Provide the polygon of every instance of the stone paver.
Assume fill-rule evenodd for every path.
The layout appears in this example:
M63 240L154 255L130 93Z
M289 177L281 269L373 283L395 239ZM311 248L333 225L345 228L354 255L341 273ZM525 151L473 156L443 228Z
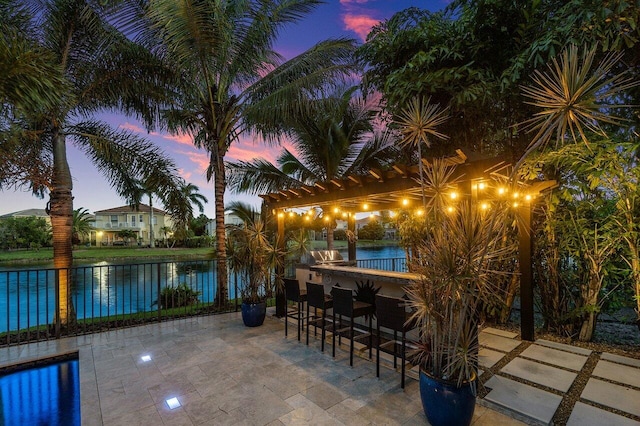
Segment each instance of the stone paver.
M589 357L534 344L523 351L520 356L548 363L576 371L580 371Z
M509 379L504 377L494 376L485 383L485 386L492 390L485 396L484 400L493 403L510 411L512 411L533 419L546 425L551 424L551 420L561 401L562 397Z
M517 357L504 367L500 371L529 381L535 383L565 392L569 389L574 380L578 374L532 361Z
M623 384L629 385L635 387L640 388L640 369L607 361L600 360L596 366L592 374L594 376L603 378Z
M590 378L585 388L582 393L581 398L623 411L640 417L640 391L607 382L594 378Z
M578 347L560 343L547 340L543 339L539 339L534 342L537 344L553 348L588 356L593 352L588 349Z
M640 426L640 422L637 422L629 418L621 416L581 402L577 402L575 405L567 424L567 426L601 426L605 425L628 426Z
M493 366L505 356L504 352L495 351L487 348L479 348L478 358L479 366L489 368Z
M479 335L479 344L486 347L500 351L505 352L510 352L521 344L521 341L492 334L488 333L482 332Z
M600 360L606 360L634 367L640 368L640 359L636 359L622 356L605 352L601 354Z
M486 327L482 329L482 333L483 332L513 339L517 337L518 335L517 333L499 329L494 328L490 327Z

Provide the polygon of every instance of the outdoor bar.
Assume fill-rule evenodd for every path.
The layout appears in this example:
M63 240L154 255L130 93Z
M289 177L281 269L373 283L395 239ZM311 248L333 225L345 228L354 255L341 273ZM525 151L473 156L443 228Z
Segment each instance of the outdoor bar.
M328 219L332 215L347 221L348 246L348 264L321 262L311 265L302 265L303 270L295 273L302 287L306 281L322 283L328 293L335 284L354 289L358 282L372 281L382 294L398 297L404 297L403 287L418 276L410 272L385 271L355 266L356 258L355 215L362 212L412 210L418 215L424 213L428 201L434 194L425 193L421 178L422 173L419 166L394 165L387 171L371 170L368 176L353 176L340 180L334 179L328 182L261 195L270 213L276 215L279 235L284 238L285 212L295 210L320 209ZM451 168L452 195L460 199L466 199L480 208L485 208L488 191L494 190L502 196L504 187L516 188L510 195L514 199L509 204L518 214L521 327L522 340L534 340L533 297L531 258L531 212L534 207L536 198L556 185L555 181L514 181L512 174L512 164L500 158L469 158L460 150L456 150L457 155L443 159ZM423 157L421 167L428 171L432 163Z

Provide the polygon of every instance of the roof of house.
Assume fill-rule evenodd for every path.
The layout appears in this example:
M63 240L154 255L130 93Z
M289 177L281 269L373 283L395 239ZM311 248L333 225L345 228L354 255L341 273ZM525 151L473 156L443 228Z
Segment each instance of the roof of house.
M151 206L141 203L139 203L137 207L129 205L127 205L98 211L94 211L96 215L102 214L127 213L137 212L142 213L148 213ZM168 213L155 207L153 207L153 213L155 214L157 213L165 215Z
M45 210L46 209L28 209L14 212L2 215L0 218L19 217L33 217L31 216L39 217L48 218L49 216Z

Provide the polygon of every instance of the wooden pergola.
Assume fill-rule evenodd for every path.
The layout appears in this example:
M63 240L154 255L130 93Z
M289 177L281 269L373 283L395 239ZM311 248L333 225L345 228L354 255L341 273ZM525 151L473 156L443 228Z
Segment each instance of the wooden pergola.
M334 218L347 220L347 230L355 232L355 213L390 210L411 209L420 210L423 206L423 189L420 178L420 167L416 166L393 165L389 170L369 170L368 175L350 175L345 178L285 189L272 193L261 195L269 212L277 217L279 240L284 242L284 223L287 211L296 210L322 210L326 216L334 214ZM533 305L531 217L533 207L538 196L556 186L554 181L513 182L511 178L512 166L509 162L495 158L471 159L458 149L456 155L442 159L452 169L450 179L456 186L456 190L460 192L460 197L469 197L472 201L479 200L478 193L486 189L502 187L510 182L512 187L519 188L521 196L514 200L514 206L520 216L519 225L520 294L521 302L521 339L534 340ZM356 242L350 239L348 245L349 260L355 260ZM422 158L423 169L427 170L431 165L432 161ZM433 196L427 193L425 197Z

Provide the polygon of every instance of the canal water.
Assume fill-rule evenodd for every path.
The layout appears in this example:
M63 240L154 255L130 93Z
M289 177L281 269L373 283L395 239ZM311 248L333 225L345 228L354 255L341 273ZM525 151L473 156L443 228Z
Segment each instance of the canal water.
M199 302L213 303L216 293L215 261L183 261L165 262L159 259L146 261L134 260L127 262L122 261L112 264L108 262L97 262L76 267L71 288L74 309L77 319L102 318L157 310L158 293L164 288L185 283L199 293ZM0 333L51 323L55 312L55 272L50 265L22 267L12 266L0 267ZM357 247L357 260L401 258L405 256L402 248L395 246L383 247ZM235 279L231 276L229 286L230 299L236 298ZM344 258L348 258L346 250L340 250Z

